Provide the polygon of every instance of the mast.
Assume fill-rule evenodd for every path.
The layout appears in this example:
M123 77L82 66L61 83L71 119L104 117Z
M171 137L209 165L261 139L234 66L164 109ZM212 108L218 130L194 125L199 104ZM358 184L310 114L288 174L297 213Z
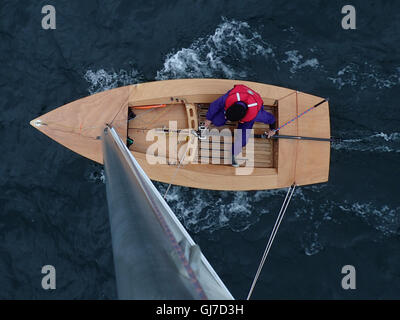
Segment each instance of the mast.
M122 299L234 299L202 253L199 247L194 242L133 156L122 141L114 129L107 127L102 135L107 197L111 230L118 297Z

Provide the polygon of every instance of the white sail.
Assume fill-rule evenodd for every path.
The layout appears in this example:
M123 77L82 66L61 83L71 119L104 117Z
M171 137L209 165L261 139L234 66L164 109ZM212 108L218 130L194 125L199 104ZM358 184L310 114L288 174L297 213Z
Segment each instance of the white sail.
M113 128L105 128L103 136L103 151L107 193L118 295L120 299L233 299L230 293L202 253L143 170Z

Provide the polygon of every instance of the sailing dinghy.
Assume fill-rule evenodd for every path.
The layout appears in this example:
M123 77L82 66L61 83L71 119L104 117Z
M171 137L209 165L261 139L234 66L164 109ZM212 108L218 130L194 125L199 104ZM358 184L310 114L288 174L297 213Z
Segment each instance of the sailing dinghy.
M277 86L245 81L214 79L182 79L150 82L121 87L92 95L67 104L47 113L31 121L31 125L54 140L75 152L99 163L103 163L103 157L101 137L103 129L110 123L123 141L127 141L130 151L150 179L167 183L196 188L218 190L262 190L288 187L294 184L298 186L326 182L329 176L330 148L330 126L328 101L320 97ZM229 163L232 141L225 138L234 134L237 123L228 123L224 127L210 128L214 134L203 135L201 124L204 120L209 104L232 88L236 84L244 84L260 94L264 102L264 108L275 115L279 131L275 139L266 139L264 134L269 125L255 122L254 134L240 156L241 167L235 168ZM165 141L165 147L154 150L155 141ZM219 136L215 132L226 132ZM241 171L247 168L252 170ZM149 150L153 151L149 156Z

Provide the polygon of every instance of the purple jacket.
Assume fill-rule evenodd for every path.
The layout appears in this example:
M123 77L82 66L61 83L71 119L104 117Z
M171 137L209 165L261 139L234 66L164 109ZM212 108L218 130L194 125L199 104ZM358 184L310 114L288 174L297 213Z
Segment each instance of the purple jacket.
M206 115L206 119L211 121L215 126L222 126L226 123L225 112L225 103L230 91L228 92L210 104L210 106ZM241 123L238 124L238 129L242 129L242 148L246 145L249 137L246 129L252 129L254 122L262 122L266 124L274 124L276 120L274 116L270 113L266 111L262 106L255 119L249 122ZM236 156L241 150L240 146L235 142L233 150Z

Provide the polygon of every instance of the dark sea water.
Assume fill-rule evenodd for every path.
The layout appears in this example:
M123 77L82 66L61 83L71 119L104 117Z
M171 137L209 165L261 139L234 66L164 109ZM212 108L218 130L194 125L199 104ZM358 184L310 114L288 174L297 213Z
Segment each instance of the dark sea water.
M163 79L202 77L242 79L278 85L330 98L332 135L346 139L332 146L330 181L325 184L299 188L296 192L275 241L254 293L255 299L400 299L400 45L400 1L350 1L357 11L357 30L343 30L341 9L348 2L323 0L315 1L193 1L69 0L43 1L1 0L0 5L0 178L0 299L113 299L117 298L103 171L102 167L64 148L29 126L29 121L61 105L96 92L128 84ZM206 191L172 186L167 201L236 298L245 298L286 191L228 192ZM57 290L43 291L41 267L48 264L55 265L57 273ZM41 8L47 4L55 5L57 15L56 30L43 30ZM355 290L343 290L341 285L343 265L354 265L357 273ZM166 190L166 184L155 183L161 192Z

